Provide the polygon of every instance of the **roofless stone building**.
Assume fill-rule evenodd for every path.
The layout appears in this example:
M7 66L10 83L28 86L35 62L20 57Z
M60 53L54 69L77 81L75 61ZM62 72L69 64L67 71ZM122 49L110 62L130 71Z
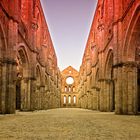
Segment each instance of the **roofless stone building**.
M94 18L85 50L81 67L80 66L79 86L78 90L79 94L79 103L80 107L92 109L102 111L115 111L116 114L137 114L140 110L140 0L98 0L98 2Z
M60 72L57 63L57 58L47 25L40 2L40 0L0 0L0 114L13 113L17 110L29 111L61 107L78 107L102 111L115 111L116 114L138 114L140 111L140 0L98 0L98 2L90 32L85 49L81 66L79 72L71 67L66 68L64 71ZM66 83L70 80L73 83Z
M60 85L61 81L60 76L60 72L57 65L57 59L53 45L45 19L41 5L39 0L1 0L0 3L0 113L15 113L15 110L18 109L27 111L60 107Z

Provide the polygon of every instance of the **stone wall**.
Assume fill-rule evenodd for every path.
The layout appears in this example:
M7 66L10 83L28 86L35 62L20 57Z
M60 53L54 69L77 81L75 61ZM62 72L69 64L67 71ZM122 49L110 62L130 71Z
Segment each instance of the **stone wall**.
M59 69L57 65L57 59L46 21L43 12L40 2L40 0L12 0L1 0L0 3L0 84L0 113L15 113L16 109L28 111L60 107L60 100L61 84L60 73Z
M61 72L61 78L62 82L61 87L61 107L71 107L73 108L78 107L78 97L79 93L77 92L78 82L78 78L79 74L78 71L73 68L73 67L70 66L68 67Z
M103 111L115 111L116 114L137 114L140 110L140 93L139 89L140 85L139 79L140 75L139 71L140 65L140 18L140 0L111 0L98 0L98 2L95 14L90 32L86 46L80 71L79 84L78 88L79 96L79 103L80 107Z

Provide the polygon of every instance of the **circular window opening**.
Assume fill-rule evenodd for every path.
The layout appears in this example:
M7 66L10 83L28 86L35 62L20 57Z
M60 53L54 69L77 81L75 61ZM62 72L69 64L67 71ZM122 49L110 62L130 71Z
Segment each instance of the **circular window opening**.
M74 83L74 79L72 77L68 77L66 80L66 83L69 84L73 84Z

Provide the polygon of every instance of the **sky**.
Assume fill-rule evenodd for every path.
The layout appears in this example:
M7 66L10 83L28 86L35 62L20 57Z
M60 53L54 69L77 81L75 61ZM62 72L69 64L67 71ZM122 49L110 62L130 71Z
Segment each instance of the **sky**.
M84 53L85 48L89 33L93 19L94 15L94 12L96 8L97 0L41 0L41 2L46 20L47 22L53 43L57 57L58 61L58 67L59 67L61 71L69 66L70 66L74 67L78 71L82 62L82 58Z

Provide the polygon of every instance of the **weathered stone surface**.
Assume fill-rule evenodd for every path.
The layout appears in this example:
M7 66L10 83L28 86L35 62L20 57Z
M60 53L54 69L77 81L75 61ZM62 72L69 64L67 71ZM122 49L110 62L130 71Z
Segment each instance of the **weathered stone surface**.
M52 108L60 107L60 97L61 85L60 72L57 65L57 58L55 53L54 48L48 29L40 2L40 0L20 0L16 1L6 0L1 0L0 3L0 113L14 113L17 108L24 111L45 109Z
M77 90L78 84L78 78L79 74L78 71L73 68L73 67L70 66L68 67L61 72L61 77L62 81L61 86L61 107L78 107L78 96L79 94ZM69 78L71 78L71 80L69 81L68 77ZM70 81L72 80L73 78L73 81Z
M123 1L125 0L116 0L108 1L98 0L98 2L94 18L92 25L84 54L82 63L79 74L79 84L78 88L79 96L79 106L83 108L87 108L93 109L97 109L101 111L111 111L115 110L115 114L137 114L140 110L140 54L140 17L140 0ZM90 82L86 79L91 79ZM91 101L93 102L91 106ZM86 71L86 74L83 73Z

